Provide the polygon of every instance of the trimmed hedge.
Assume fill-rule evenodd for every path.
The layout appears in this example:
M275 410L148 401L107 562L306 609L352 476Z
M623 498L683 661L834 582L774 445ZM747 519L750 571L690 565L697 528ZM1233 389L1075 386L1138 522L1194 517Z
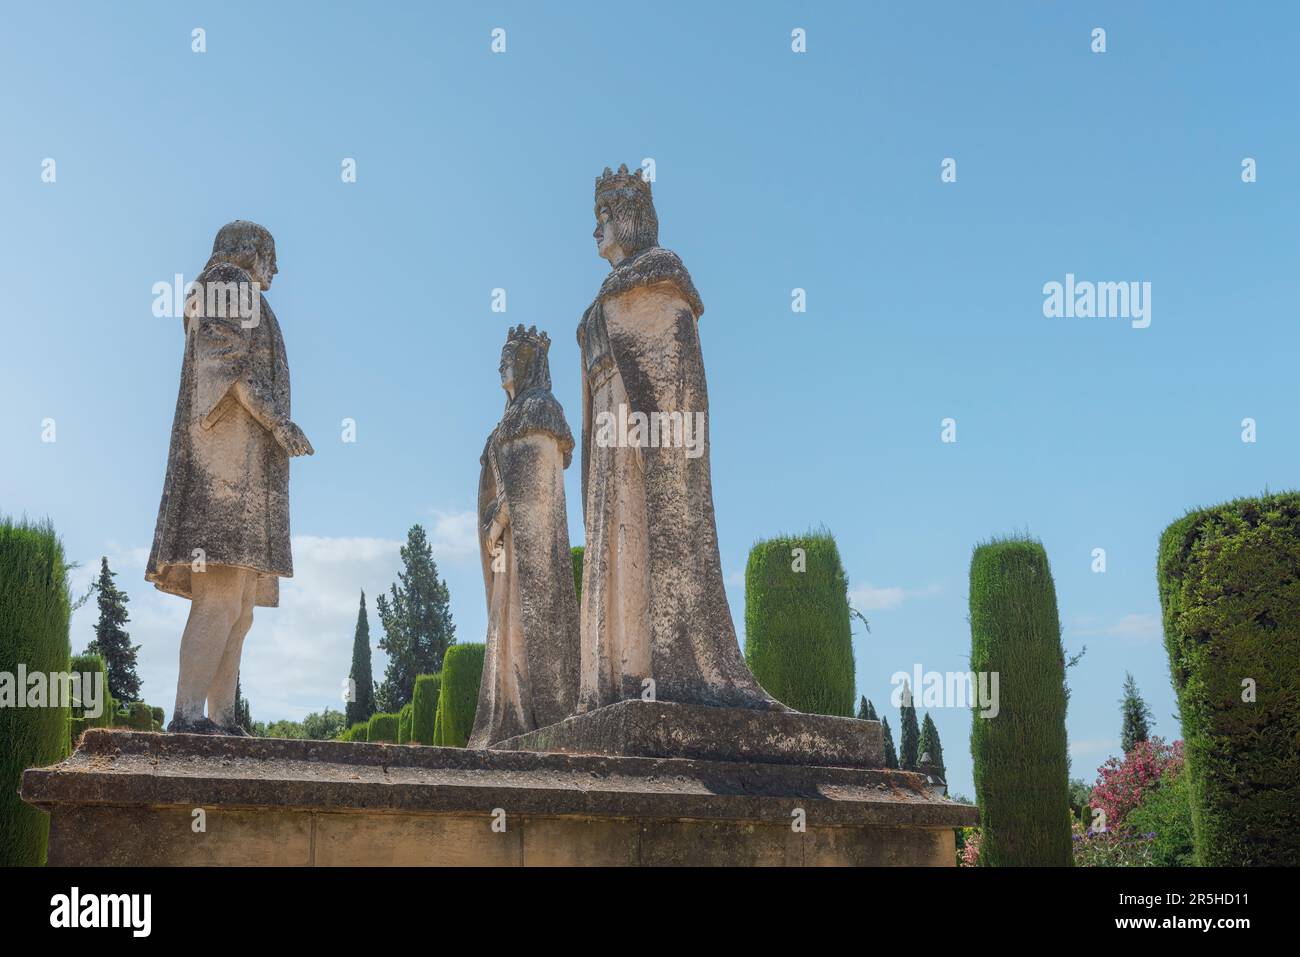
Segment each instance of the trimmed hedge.
M792 537L785 536L755 543L749 555L746 573L744 657L761 686L779 700L800 712L852 717L854 704L854 661L846 578L834 538L828 531ZM793 549L803 549L802 570L797 570Z
M584 556L584 546L573 546L571 549L571 558L575 587L580 607L582 591L582 580Z
M412 704L411 743L430 745L435 743L434 732L436 725L436 716L441 684L441 673L417 676L414 687Z
M71 726L70 741L73 748L86 729L97 727L110 727L119 703L111 697L109 688L106 663L101 655L84 654L71 657L70 672L82 675L83 686L88 674L92 682L94 673L102 674L101 687L100 713L94 717L86 717L84 708L79 704L71 706ZM84 689L82 699L87 698Z
M150 706L142 702L133 702L128 705L125 715L125 726L134 730L147 731L154 731L159 730L155 724L153 710Z
M1197 858L1201 866L1300 865L1300 493L1289 492L1242 499L1191 513L1170 525L1161 536L1157 570L1166 648L1181 717Z
M37 866L45 864L49 816L21 801L18 793L24 769L55 764L70 752L71 714L69 706L49 707L48 688L44 707L16 706L21 695L24 706L31 701L28 688L17 683L20 664L29 676L36 673L51 674L68 672L71 661L69 633L70 601L63 548L50 524L34 525L0 517L0 671L12 676L4 696L13 695L0 709L0 866Z
M412 703L408 702L401 707L398 713L398 735L397 742L401 744L410 743L412 716Z
M368 741L369 721L362 721L354 724L340 734L339 740L354 742L364 742Z
M438 706L438 732L440 737L435 743L449 747L465 747L473 726L484 661L485 645L481 643L455 644L448 649L444 660Z
M1057 603L1047 554L1039 541L1006 538L978 546L971 557L970 577L971 671L999 674L998 714L985 718L978 705L972 709L971 748L982 835L979 864L989 866L1071 866L1073 862L1065 718L1067 699Z
M397 743L399 720L398 714L377 713L369 719L367 738L367 742L380 742Z

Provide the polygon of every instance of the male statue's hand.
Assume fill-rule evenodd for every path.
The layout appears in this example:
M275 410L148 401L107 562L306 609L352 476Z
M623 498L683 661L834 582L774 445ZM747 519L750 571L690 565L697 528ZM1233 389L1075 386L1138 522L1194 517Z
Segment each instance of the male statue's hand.
M290 456L314 455L314 449L302 431L295 423L287 420L277 427L273 434L275 439Z

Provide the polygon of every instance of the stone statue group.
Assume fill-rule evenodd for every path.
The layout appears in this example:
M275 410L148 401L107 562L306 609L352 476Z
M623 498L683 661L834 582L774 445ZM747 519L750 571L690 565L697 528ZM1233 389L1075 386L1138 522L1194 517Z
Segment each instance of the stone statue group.
M585 543L580 601L573 585L563 474L574 458L575 438L551 389L548 334L520 326L509 331L499 364L506 409L484 446L478 495L479 538L488 609L486 655L471 746L480 748L630 698L720 707L787 710L760 688L741 656L721 574L708 454L707 392L698 325L704 306L680 257L660 246L650 183L624 166L597 177L594 201L596 247L611 269L577 327L582 370L580 459ZM313 448L290 418L289 375L284 343L274 314L262 295L276 273L274 242L267 229L238 220L219 230L211 257L186 305L184 358L163 493L146 578L162 589L193 601L180 646L180 673L171 731L240 734L233 717L240 658L255 606L278 604L278 578L292 576L288 500L288 460ZM679 441L682 421L703 423L696 448ZM627 422L664 424L652 442L643 428L624 431Z

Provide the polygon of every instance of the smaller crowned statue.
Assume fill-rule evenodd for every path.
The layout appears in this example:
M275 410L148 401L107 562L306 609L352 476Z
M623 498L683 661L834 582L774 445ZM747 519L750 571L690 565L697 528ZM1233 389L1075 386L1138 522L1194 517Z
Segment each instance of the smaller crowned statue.
M510 737L558 722L575 712L579 654L579 625L564 493L564 471L570 464L575 443L560 404L551 392L547 334L521 325L510 330L501 354L500 379L507 396L504 414L488 438L482 457L478 501L479 536L488 610L488 624L484 667L470 747L483 748Z

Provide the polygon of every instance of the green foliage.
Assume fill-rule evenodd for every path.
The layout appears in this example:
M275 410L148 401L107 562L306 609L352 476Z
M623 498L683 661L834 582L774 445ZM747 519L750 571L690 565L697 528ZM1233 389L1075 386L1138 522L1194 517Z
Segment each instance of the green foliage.
M899 769L899 762L891 729L887 717L881 718L884 754L884 759L886 768L891 769Z
M130 619L125 606L129 596L119 589L113 581L117 574L110 570L106 557L101 557L101 573L94 586L97 597L99 615L95 628L95 638L89 643L86 653L103 657L106 663L109 686L113 697L124 702L138 701L141 682L137 672L137 653L140 646L130 644L129 635L122 627Z
M426 674L417 677L414 688L411 734L411 743L430 745L435 743L434 731L436 724L436 717L441 685L441 674Z
M155 724L151 707L143 702L136 701L128 704L126 714L126 726L136 731L154 731L159 730Z
M377 713L370 718L368 726L367 741L372 742L382 742L397 743L399 720L399 715L390 713Z
M1124 823L1128 830L1151 840L1150 862L1153 866L1170 867L1196 866L1196 858L1188 772L1185 765L1177 772L1166 772L1159 786L1147 792L1138 807L1128 813Z
M1006 539L980 545L973 551L970 572L971 671L999 674L999 710L995 717L984 717L979 707L972 709L971 748L977 799L981 814L980 864L988 866L1069 866L1072 862L1065 718L1067 699L1057 603L1047 554L1040 543L1025 539Z
M943 756L943 750L936 727L929 714L927 713L922 723L918 747L918 763L921 756L928 754L932 764L936 767L940 779L947 782L947 774Z
M351 668L349 675L352 685L352 699L346 703L345 714L347 725L353 725L360 722L368 722L369 718L376 711L368 619L364 591L361 591L357 622L355 627Z
M385 678L376 695L376 705L393 713L412 698L415 679L418 675L442 670L445 653L455 642L455 630L449 606L449 593L445 582L440 580L424 528L416 523L408 533L408 541L400 550L405 571L399 572L399 582L392 585L390 597L380 595L377 600L377 610L385 633L379 644L389 657Z
M1165 640L1182 726L1198 862L1205 866L1300 865L1300 493L1288 492L1243 499L1191 513L1170 525L1160 539L1158 576Z
M310 713L300 722L281 720L267 724L257 723L247 729L256 736L263 737L316 740L332 740L340 737L344 732L346 726L343 712L326 707L323 711ZM367 727L368 722L357 722L363 727ZM364 733L359 740L366 740Z
M473 727L484 660L485 647L481 642L454 646L449 649L444 662L438 706L439 746L465 747Z
M900 720L901 734L899 754L900 769L912 771L917 769L919 757L919 731L914 700L910 687L905 681L900 708Z
M113 715L118 703L110 696L106 665L102 656L94 654L84 654L71 657L70 672L81 675L84 689L80 699L72 703L71 710L72 729L71 734L71 744L75 744L84 730L95 727L111 727ZM87 716L84 705L89 704L94 691L89 687L88 682L95 682L95 674L99 674L100 689L99 714L94 716Z
M413 703L408 701L398 712L399 717L398 732L398 743L405 744L410 743Z
M1135 681L1131 673L1126 672L1121 703L1122 721L1121 746L1126 755L1137 743L1148 740L1150 732L1151 711L1140 694Z
M571 558L575 587L579 603L581 602L582 588L582 579L584 555L584 546L573 546L571 549Z
M368 741L369 720L362 722L358 722L353 725L344 731L338 736L340 740L355 742L364 742Z
M1073 818L1087 826L1091 824L1091 810L1089 805L1092 788L1080 778L1071 778L1068 784L1070 805Z
M53 764L68 755L70 748L71 716L69 707L15 707L17 694L29 695L29 688L16 686L20 664L29 675L37 672L49 675L70 670L69 624L71 601L67 583L67 568L61 543L49 523L34 525L0 517L0 671L13 676L10 682L0 679L0 700L15 695L0 708L0 866L37 866L45 863L48 828L48 815L25 803L17 796L23 770Z
M165 721L165 710L161 707L155 706L150 708L154 722L161 728Z
M853 716L854 661L846 578L833 536L827 532L811 532L802 536L776 538L756 543L750 551L746 572L744 657L757 680L773 696L800 712L845 716Z
M251 707L247 698L242 695L242 689L238 673L237 680L233 721L235 726L251 733L254 727L254 723L251 717Z
M857 714L857 718L863 720L879 720L873 704L863 696L860 699L859 709Z

